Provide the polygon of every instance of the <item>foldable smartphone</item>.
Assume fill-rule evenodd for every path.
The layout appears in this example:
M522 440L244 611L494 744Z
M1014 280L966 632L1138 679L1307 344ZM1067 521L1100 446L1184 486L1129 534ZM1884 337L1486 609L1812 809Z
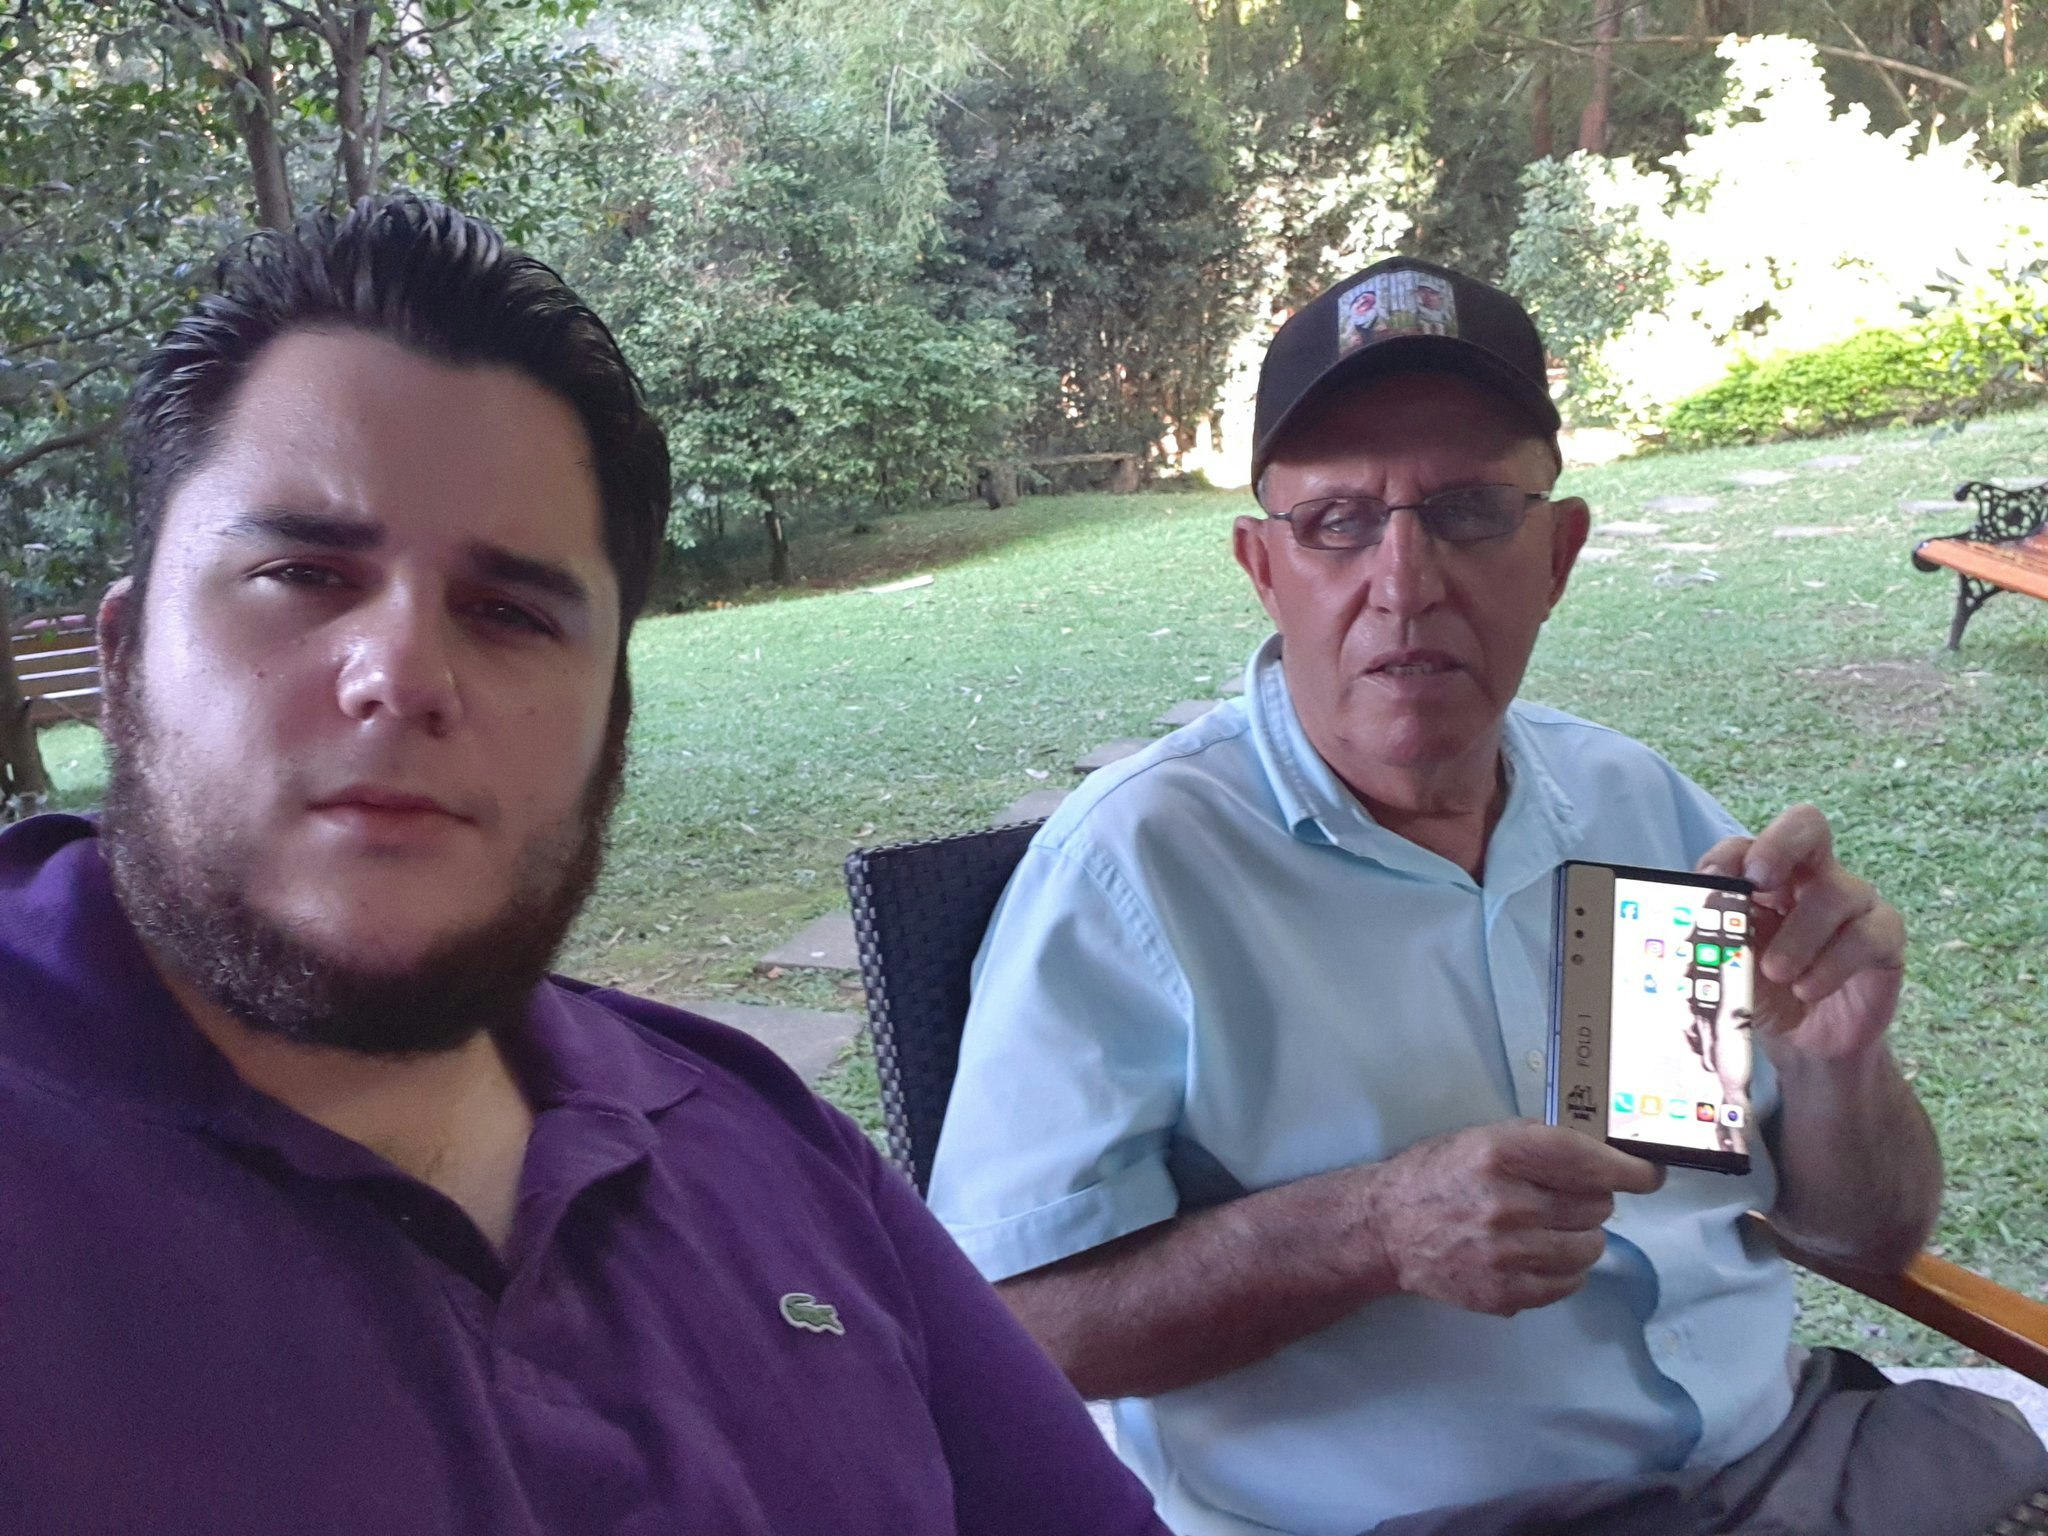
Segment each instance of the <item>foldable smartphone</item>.
M1657 1162L1742 1174L1749 1170L1754 972L1750 885L1736 878L1575 861L1559 867L1556 883L1556 956L1546 1120Z

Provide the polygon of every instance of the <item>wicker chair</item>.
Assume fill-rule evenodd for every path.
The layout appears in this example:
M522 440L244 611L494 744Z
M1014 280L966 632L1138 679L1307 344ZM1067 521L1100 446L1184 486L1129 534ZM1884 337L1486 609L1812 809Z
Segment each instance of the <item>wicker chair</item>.
M846 866L892 1161L925 1193L955 1071L968 1004L972 963L1001 893L1040 823L1026 823L928 841L855 850ZM2041 1384L2048 1385L2048 1304L2018 1294L1937 1256L1923 1253L1899 1276L1870 1276L1797 1255L1808 1268L1891 1307Z

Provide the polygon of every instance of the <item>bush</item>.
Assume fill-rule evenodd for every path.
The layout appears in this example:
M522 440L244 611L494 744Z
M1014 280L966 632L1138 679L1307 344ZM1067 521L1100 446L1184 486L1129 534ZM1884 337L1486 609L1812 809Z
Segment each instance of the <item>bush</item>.
M1948 312L1908 327L1867 330L1842 341L1765 360L1741 359L1719 383L1680 401L1665 418L1666 445L1685 448L1736 445L1818 436L1850 428L1896 421L1920 422L1971 415L2038 395L2042 386L2038 307L2008 299L1972 312Z

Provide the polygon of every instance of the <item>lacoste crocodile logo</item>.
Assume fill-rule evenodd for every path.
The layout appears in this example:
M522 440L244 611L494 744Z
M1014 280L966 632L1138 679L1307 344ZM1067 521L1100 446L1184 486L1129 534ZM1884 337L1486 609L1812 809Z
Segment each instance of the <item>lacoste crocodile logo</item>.
M816 1333L828 1333L844 1336L845 1329L834 1306L820 1302L809 1293L797 1292L782 1296L779 1303L781 1315L792 1327Z

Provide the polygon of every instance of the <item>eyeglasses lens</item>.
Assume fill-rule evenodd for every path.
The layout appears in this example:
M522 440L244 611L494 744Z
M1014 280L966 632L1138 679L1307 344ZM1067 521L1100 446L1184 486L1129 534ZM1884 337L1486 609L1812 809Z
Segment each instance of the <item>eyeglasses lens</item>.
M1529 494L1514 486L1482 486L1445 491L1412 508L1434 539L1449 543L1472 543L1504 535L1515 530L1529 501ZM1393 509L1376 497L1334 498L1295 508L1288 516L1297 540L1306 547L1330 550L1346 550L1373 547L1383 539Z

